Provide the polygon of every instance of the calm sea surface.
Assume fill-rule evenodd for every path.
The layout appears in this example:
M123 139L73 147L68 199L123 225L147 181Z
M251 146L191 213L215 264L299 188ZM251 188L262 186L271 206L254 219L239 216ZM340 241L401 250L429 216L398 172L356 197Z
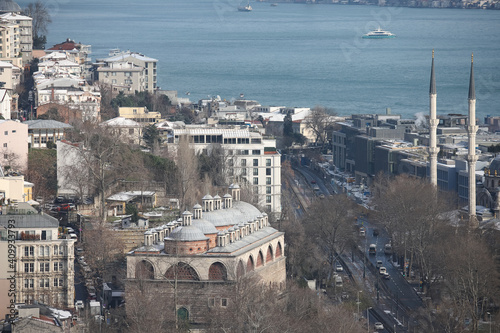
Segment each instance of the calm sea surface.
M225 0L85 0L48 0L47 4L53 20L49 27L47 47L69 38L92 46L93 58L106 56L111 48L130 49L158 59L158 84L163 89L178 90L180 97L189 91L193 101L215 95L228 99L237 98L242 92L246 98L258 100L262 104L307 107L321 105L333 108L340 114L367 113L384 113L386 108L391 108L392 113L410 117L419 112L428 112L428 99L431 53L434 47L438 95L438 114L467 113L467 96L471 52L474 56L478 118L482 121L485 115L500 115L500 11L448 9L390 8L366 6L279 4L274 8L268 3L251 2L253 12L237 12L239 1ZM395 39L375 40L360 39L363 34L379 26L397 35ZM17 1L23 8L29 1Z

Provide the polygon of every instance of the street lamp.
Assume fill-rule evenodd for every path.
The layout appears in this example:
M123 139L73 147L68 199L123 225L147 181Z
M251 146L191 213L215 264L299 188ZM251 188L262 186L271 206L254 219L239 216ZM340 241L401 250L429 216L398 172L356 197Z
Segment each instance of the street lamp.
M360 318L360 305L359 294L363 291L359 290L361 291L358 291L357 296L357 303L358 313L357 311L358 315L358 321Z
M369 310L373 308L372 307L368 307L367 310L367 332L369 333L370 331L370 325L369 314Z
M487 314L489 317L489 331L490 333L492 332L492 328L491 313L489 312L487 312Z

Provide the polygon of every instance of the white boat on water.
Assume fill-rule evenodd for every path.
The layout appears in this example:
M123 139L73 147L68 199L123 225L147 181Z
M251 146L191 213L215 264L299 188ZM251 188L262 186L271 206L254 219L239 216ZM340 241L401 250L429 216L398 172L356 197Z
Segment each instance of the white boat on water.
M246 6L240 6L238 7L238 11L245 12L249 12L253 10L254 9L250 6L249 2Z
M396 37L396 35L388 31L382 30L379 26L379 28L368 33L362 36L362 38L370 38L374 39L381 38L392 38Z

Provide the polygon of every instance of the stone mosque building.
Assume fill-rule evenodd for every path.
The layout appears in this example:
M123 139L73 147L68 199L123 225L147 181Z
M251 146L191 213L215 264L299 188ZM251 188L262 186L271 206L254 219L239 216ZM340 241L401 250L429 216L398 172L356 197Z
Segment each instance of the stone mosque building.
M177 285L176 315L194 324L204 324L211 307L215 307L219 310L230 307L233 300L236 283L243 277L255 277L267 285L285 288L286 272L284 250L284 234L270 226L267 214L260 211L251 204L240 201L240 187L232 184L229 188L230 193L220 196L205 195L202 200L202 204L196 204L193 208L193 213L185 211L180 219L146 231L144 235L144 246L127 253L127 288L139 283L147 283L173 299L174 280Z

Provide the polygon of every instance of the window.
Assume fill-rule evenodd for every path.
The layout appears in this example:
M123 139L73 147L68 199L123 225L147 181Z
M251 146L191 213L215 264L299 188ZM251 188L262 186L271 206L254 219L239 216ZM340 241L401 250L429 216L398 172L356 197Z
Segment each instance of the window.
M267 185L271 185L271 177L266 177L266 183Z
M4 135L8 135L8 131L4 131Z
M242 159L241 162L241 166L245 167L247 164L247 163L246 159Z
M34 288L34 279L29 279L29 288Z
M208 298L208 306L210 307L214 307L215 305L215 298Z
M112 84L116 84L117 82L117 80L116 79L112 79Z
M253 174L254 176L258 176L258 173L259 169L258 168L254 168L253 170Z
M25 256L34 256L34 247L32 246L25 246Z
M271 203L272 202L271 198L273 197L270 195L266 195L266 203Z
M271 175L271 168L266 168L266 175L269 176Z
M258 150L252 150L252 155L260 155L260 152L262 151Z
M4 143L3 146L5 148L7 148L7 143Z
M24 272L27 273L29 272L29 263L25 263L24 266Z
M258 177L254 177L253 179L253 183L254 185L258 185Z
M6 161L9 157L8 154L4 154L4 158Z
M258 166L258 159L253 159L253 166Z
M129 130L129 135L133 135L134 133L134 129L132 128L130 129Z
M271 186L266 186L266 194L271 194L272 193L271 190Z
M228 303L228 299L224 298L222 298L221 301L221 306L223 307L227 307Z
M56 244L54 247L54 255L57 255L58 253L58 247Z
M271 166L271 159L266 159L266 166Z
M40 263L40 272L49 272L50 270L50 263L42 263L44 262Z
M247 170L248 169L244 168L242 170L242 176L246 176L247 174Z

